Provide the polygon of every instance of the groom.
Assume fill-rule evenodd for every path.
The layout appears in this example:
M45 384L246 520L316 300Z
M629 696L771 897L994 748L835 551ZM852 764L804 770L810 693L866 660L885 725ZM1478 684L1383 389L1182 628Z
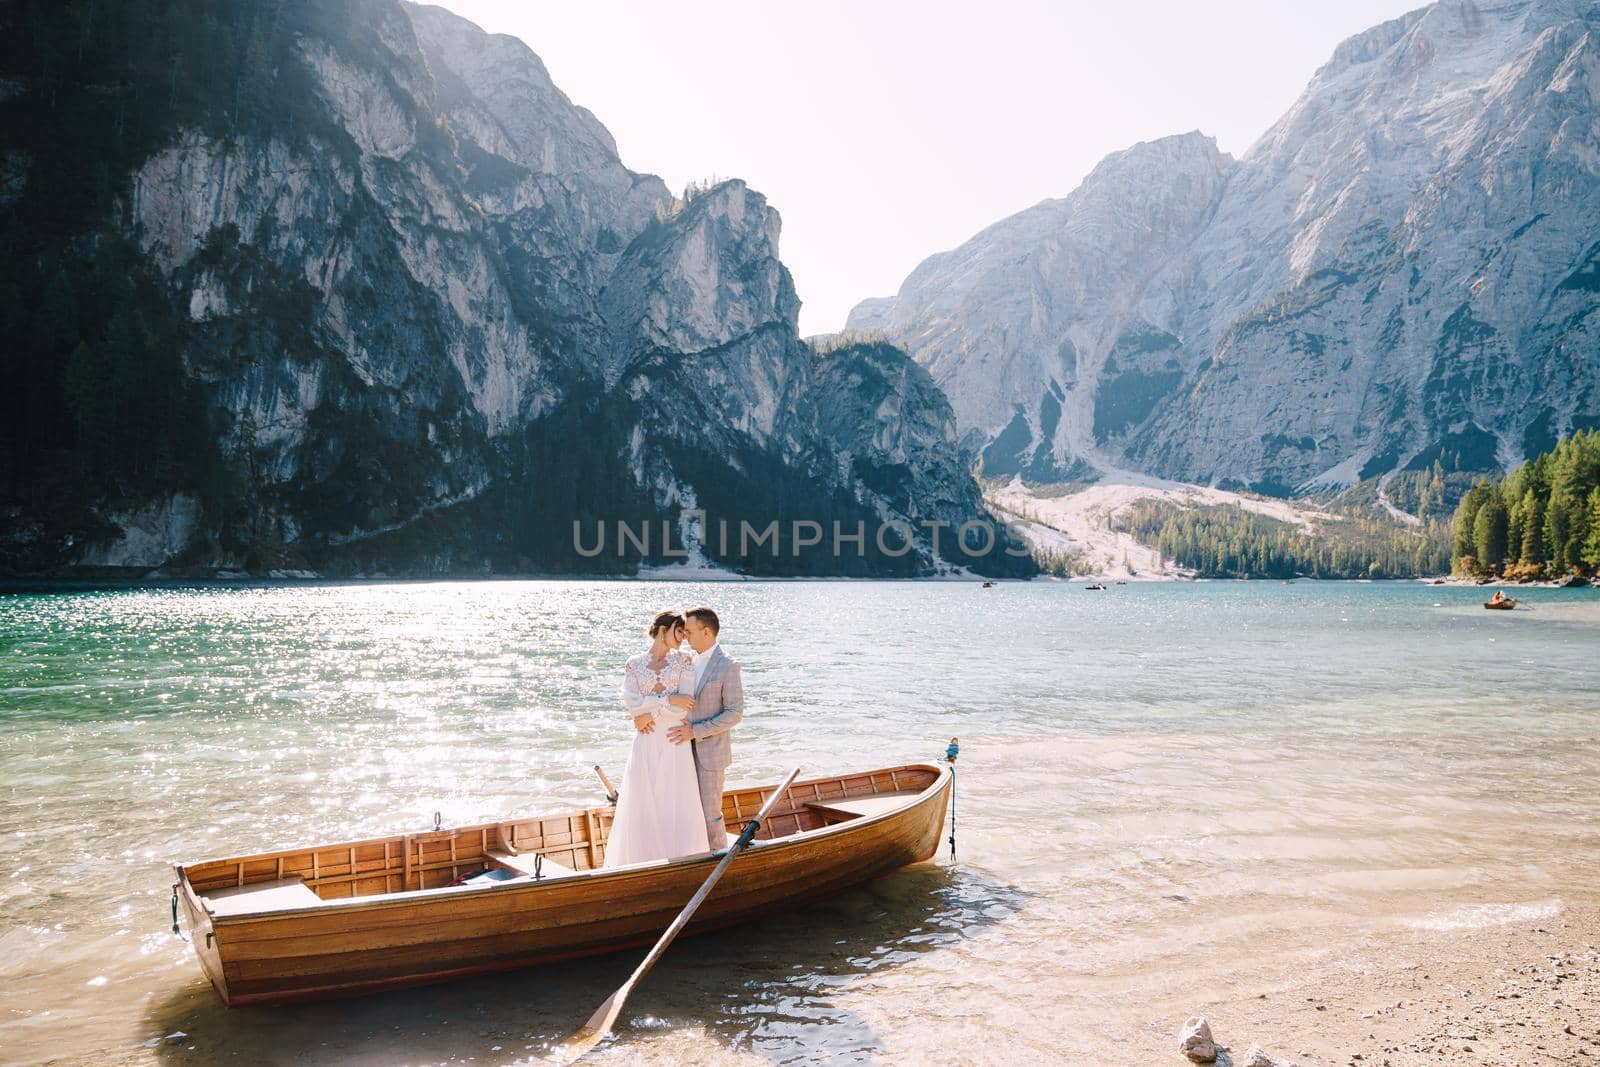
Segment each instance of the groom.
M673 726L666 735L673 744L692 743L702 808L705 816L709 848L716 850L726 847L727 837L722 811L723 788L726 770L731 762L730 732L741 720L745 709L740 667L718 644L720 624L716 612L708 607L698 607L686 612L687 641L696 654L692 693L695 703L689 722Z

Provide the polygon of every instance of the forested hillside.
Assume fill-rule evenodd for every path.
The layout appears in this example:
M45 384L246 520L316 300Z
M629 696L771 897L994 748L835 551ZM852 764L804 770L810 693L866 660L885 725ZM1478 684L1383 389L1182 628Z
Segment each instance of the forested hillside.
M1499 481L1485 480L1473 486L1464 496L1455 514L1452 538L1453 567L1457 573L1525 579L1556 578L1572 573L1593 574L1600 565L1600 430L1576 433L1518 468Z
M1448 549L1439 527L1431 522L1411 527L1366 511L1327 518L1312 531L1234 506L1184 508L1160 501L1139 501L1120 520L1121 526L1142 542L1158 549L1163 558L1195 571L1198 576L1220 578L1279 578L1310 577L1328 579L1417 577L1441 572L1448 564Z

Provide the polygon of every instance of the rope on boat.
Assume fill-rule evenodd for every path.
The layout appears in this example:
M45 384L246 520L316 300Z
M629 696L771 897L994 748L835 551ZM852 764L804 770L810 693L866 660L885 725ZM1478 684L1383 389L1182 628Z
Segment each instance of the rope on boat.
M960 751L959 747L958 738L953 737L947 747L945 754L945 761L949 764L951 775L951 800L949 844L950 848L950 861L954 864L956 857L956 770L955 765Z

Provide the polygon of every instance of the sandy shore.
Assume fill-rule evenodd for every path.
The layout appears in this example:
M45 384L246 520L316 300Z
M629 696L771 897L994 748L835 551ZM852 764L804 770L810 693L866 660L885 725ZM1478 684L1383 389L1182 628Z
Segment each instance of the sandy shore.
M1187 1062L1176 1052L1178 1031L1189 1011L1206 1014L1220 1048L1219 1064L1242 1061L1251 1045L1258 1045L1279 1064L1379 1067L1449 1063L1508 1065L1600 1063L1600 900L1593 900L1549 918L1493 925L1465 931L1420 929L1394 936L1379 936L1359 949L1291 980L1270 981L1264 974L1257 992L1245 978L1228 995L1193 1000L1185 1010L1174 997L1169 1014L1152 1022L1125 1052L1105 1048L1106 1062L1144 1063Z

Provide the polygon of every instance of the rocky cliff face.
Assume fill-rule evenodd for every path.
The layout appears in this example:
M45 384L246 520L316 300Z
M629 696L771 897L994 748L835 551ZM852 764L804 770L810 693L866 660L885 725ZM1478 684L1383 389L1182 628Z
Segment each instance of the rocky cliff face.
M928 528L948 529L947 540L960 536L960 527L981 511L980 491L970 476L970 456L958 443L955 414L929 373L897 347L881 343L855 343L826 352L816 371L821 429L835 449L842 473L877 493L897 514L913 518ZM982 529L969 530L969 545L981 545Z
M935 388L897 384L893 416L842 403L833 376L795 333L799 299L778 255L780 217L759 194L734 180L677 201L657 178L628 171L603 125L560 93L537 56L516 39L492 36L442 9L362 0L333 9L296 6L252 20L245 49L283 57L255 73L300 88L290 118L178 123L136 164L101 233L128 241L175 308L186 376L198 383L223 485L97 505L99 529L65 539L63 560L105 566L178 565L433 573L621 569L669 559L658 528L695 509L735 522L983 516L971 476L959 462L924 447L879 450L894 463L865 460L886 419L909 439L950 423L949 407ZM926 538L906 557L872 551L848 559L791 553L786 532L781 551L753 559L701 542L702 558L761 573L922 573L937 566ZM575 523L587 542L619 521L657 532L648 550L609 541L599 555L576 552ZM985 570L1017 569L999 554Z
M795 337L799 304L788 272L777 258L778 217L761 196L735 180L696 195L675 217L649 227L626 251L601 299L614 343L605 378L631 403L629 455L636 478L663 501L705 513L707 523L781 524L784 554L796 520L818 523L824 538L817 552L841 551L836 566L846 573L904 569L917 556L1013 574L1032 566L1006 555L1006 536L987 514L971 472L972 456L958 445L950 404L926 372L891 344L845 346L822 355ZM712 558L719 556L721 539L702 527L695 550ZM775 569L769 548L745 565L762 573ZM914 533L914 555L899 556L905 529ZM966 543L948 532L974 522ZM865 543L834 540L839 534L865 533ZM880 541L877 533L888 523L900 524Z
M886 329L949 390L963 428L986 447L987 469L1049 480L1067 469L1133 467L1179 478L1285 492L1340 485L1439 460L1466 469L1501 469L1574 428L1600 424L1600 243L1600 18L1593 4L1565 0L1443 1L1344 42L1290 111L1235 165L1193 135L1137 147L1108 160L1071 196L1016 215L914 271L896 297L859 306L850 326ZM1080 203L1103 199L1105 225L1085 234L1074 227ZM1152 160L1104 190L1100 171L1142 157Z
M1098 386L1110 381L1099 418L1123 424L1144 400L1146 380L1163 381L1172 375L1170 334L1145 320L1170 317L1184 276L1170 265L1190 247L1212 214L1233 162L1209 138L1193 133L1141 144L1106 158L1068 198L1044 202L983 231L958 249L928 259L913 272L897 297L863 302L850 316L851 329L882 331L905 346L945 389L970 442L983 448L984 472L991 477L1020 473L1041 481L1065 480L1078 458L1092 453ZM1166 304L1166 317L1155 312L1152 304Z

